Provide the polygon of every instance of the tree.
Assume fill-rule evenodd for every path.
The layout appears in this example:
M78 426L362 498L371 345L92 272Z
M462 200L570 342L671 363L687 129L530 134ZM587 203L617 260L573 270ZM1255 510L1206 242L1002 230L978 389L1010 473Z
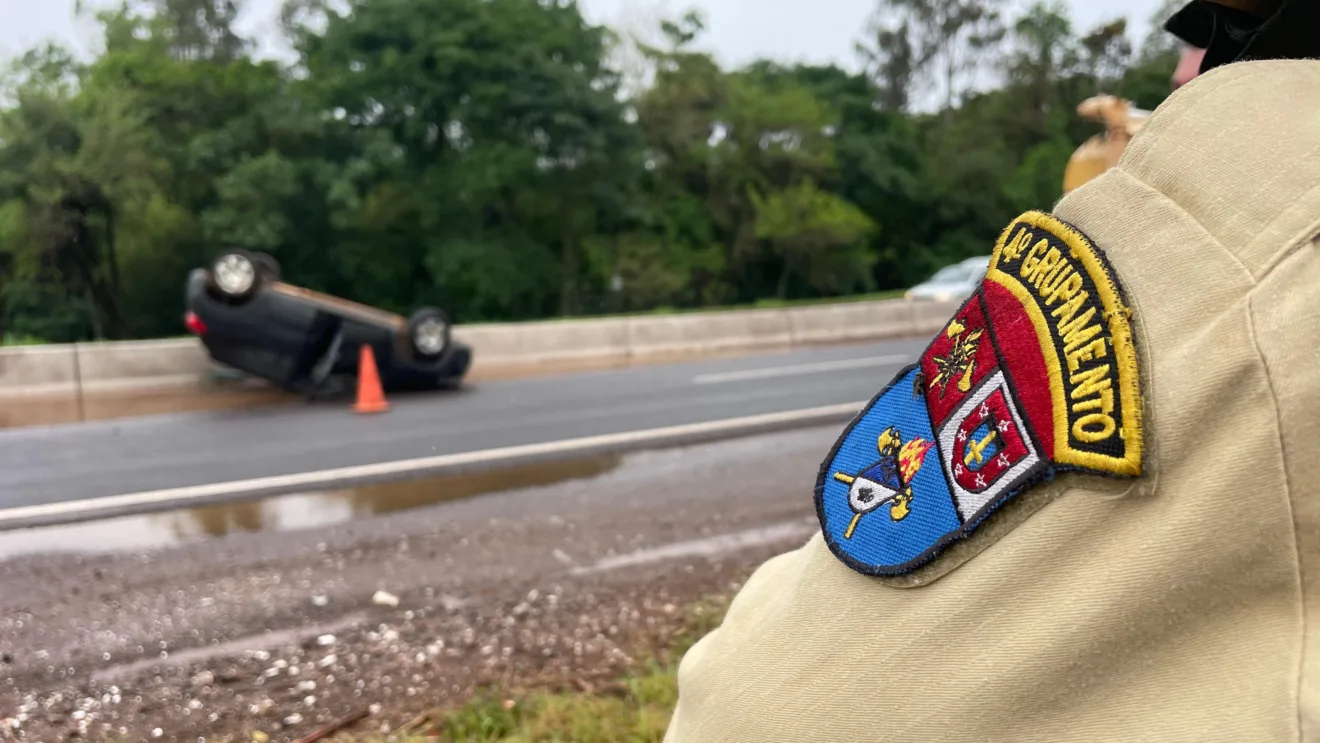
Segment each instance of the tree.
M307 103L307 92L289 71L272 62L256 62L246 55L247 42L230 40L229 10L210 14L199 4L195 21L205 33L180 36L178 19L165 14L167 7L159 2L147 7L125 6L99 14L105 31L106 52L82 74L80 99L121 91L130 96L153 155L166 164L155 196L134 203L118 227L126 271L123 304L133 333L179 333L179 292L190 268L205 264L220 248L235 246L272 251L287 270L316 288L343 289L346 284L329 267L324 246L334 243L332 202L343 190L339 173L330 161L358 147L341 138ZM171 7L177 12L186 6L177 2Z
M912 20L907 18L888 20L878 13L867 20L867 41L856 44L856 51L862 58L868 74L875 84L877 103L885 110L898 112L907 111L911 103L912 91L919 65L913 40L914 33Z
M1150 109L1166 97L1177 49L1157 30L1134 59L1121 17L1075 37L1063 5L1040 3L1010 16L1006 0L883 0L862 33L863 72L766 60L727 70L697 46L706 24L693 12L633 32L631 40L585 20L572 0L288 0L280 20L299 57L292 63L257 60L237 28L238 0L130 0L98 13L105 53L84 62L56 46L40 45L14 61L0 84L0 332L55 340L171 335L181 332L182 285L190 271L230 245L271 252L296 283L406 314L420 305L443 305L460 323L818 297L908 286L949 261L987 253L992 236L1021 209L1046 208L1058 197L1065 162L1096 125L1075 115L1078 102L1099 92L1114 92Z
M921 80L937 81L942 92L946 121L961 100L969 84L966 78L984 62L984 58L1005 35L1000 13L1005 0L880 0L871 22L875 30L875 54L882 59L882 74L892 103L909 97L904 92L910 85L909 69Z
M1065 7L1057 0L1050 3L1036 2L1014 23L1012 45L1005 61L1006 72L1010 84L1019 86L1025 92L1032 112L1034 134L1038 142L1047 137L1047 120L1056 98L1060 80L1076 74L1078 70L1079 54Z
M689 13L678 20L660 24L666 48L638 44L655 73L652 85L633 101L638 127L644 138L645 169L641 181L641 228L619 242L617 273L625 306L634 308L663 303L704 304L737 298L736 284L729 282L728 251L724 248L726 224L718 224L711 206L719 176L716 141L728 133L722 117L733 95L730 79L709 54L693 51L691 45L705 27L699 14ZM654 273L655 278L642 278L643 271Z
M1080 40L1083 54L1082 66L1088 76L1096 80L1099 90L1111 89L1120 80L1128 68L1133 49L1126 35L1127 27L1126 19L1120 18L1110 22L1100 24Z
M1149 32L1140 45L1138 62L1147 63L1159 60L1166 60L1177 55L1180 42L1171 34L1164 30L1165 23L1179 10L1187 4L1188 0L1160 0L1159 6L1149 16Z
M1171 76L1178 62L1181 46L1176 38L1163 29L1164 24L1179 9L1186 4L1185 0L1162 0L1160 6L1150 17L1150 31L1141 44L1139 53L1124 72L1117 89L1118 94L1135 101L1145 108L1154 109L1172 92Z
M858 289L865 291L873 287L869 274L877 258L867 248L867 239L876 228L872 220L857 207L836 195L820 189L810 179L762 197L753 192L752 201L756 211L756 236L767 241L783 263L775 294L781 300L787 298L789 282L795 276L816 291L828 295L848 294Z
M585 22L574 3L530 0L355 0L344 14L329 14L324 33L306 33L298 40L303 60L323 108L335 111L364 141L379 138L391 151L364 192L368 209L348 219L358 246L390 244L390 263L367 275L416 302L439 293L453 297L476 316L541 315L556 307L562 315L579 311L583 240L602 224L620 218L621 200L634 177L633 162L640 149L635 130L624 121L617 74L606 66L607 33ZM359 249L348 250L348 260L361 266ZM546 282L546 274L558 274L558 282Z
M8 87L17 97L17 105L0 116L0 199L10 204L9 216L22 224L11 226L7 251L13 256L18 278L58 282L69 297L88 302L92 336L115 338L123 336L117 227L126 210L154 194L163 166L151 152L150 133L145 126L140 108L129 91L107 89L75 97L68 80L76 72L66 51L48 46L43 52L26 55L13 69Z
M177 58L187 60L210 59L228 61L238 59L246 50L247 42L235 33L233 25L240 13L241 5L238 0L151 0L151 6L160 22L159 27Z

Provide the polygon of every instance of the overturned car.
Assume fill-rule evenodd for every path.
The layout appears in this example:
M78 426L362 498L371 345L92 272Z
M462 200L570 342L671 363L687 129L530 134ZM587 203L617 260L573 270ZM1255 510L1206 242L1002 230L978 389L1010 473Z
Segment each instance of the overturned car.
M459 386L471 363L471 348L452 338L449 319L441 309L423 306L407 317L282 282L278 263L268 254L230 249L218 255L208 268L193 269L187 280L185 325L200 339L214 361L268 381L287 390L310 396L335 395L349 391L357 375L361 347L368 344L373 352L384 389L405 390L452 388Z

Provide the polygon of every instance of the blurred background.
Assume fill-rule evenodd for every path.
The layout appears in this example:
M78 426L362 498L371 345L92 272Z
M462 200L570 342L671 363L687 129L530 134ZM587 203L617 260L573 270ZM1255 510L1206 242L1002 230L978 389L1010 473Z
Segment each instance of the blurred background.
M0 349L0 562L0 739L289 743L661 741L676 700L676 662L713 626L754 568L818 531L812 488L842 424L922 350L984 275L994 240L1012 219L1106 170L1169 92L1180 51L1160 28L1172 3L993 0L310 0L0 0L0 338L6 346L184 336L186 276L229 247L269 253L287 282L268 295L303 299L225 315L200 336L262 351L240 359L334 361L343 335L329 315L352 316L387 348L408 336L378 313L289 287L305 287L406 315L420 306L442 307L457 324L794 305L787 311L620 318L617 322L459 327L487 366L444 393L393 396L393 410L307 404L211 367L197 341Z
M989 240L1019 211L1053 205L1070 153L1104 127L1077 115L1077 104L1100 92L1151 110L1167 95L1177 50L1157 26L1170 9L1153 0L1111 3L980 0L844 0L636 4L613 0L140 0L119 4L57 0L0 7L0 50L8 56L0 86L0 330L7 344L179 336L185 273L228 245L268 251L299 284L403 313L420 304L443 304L459 323L780 302L902 290L952 262L989 253Z

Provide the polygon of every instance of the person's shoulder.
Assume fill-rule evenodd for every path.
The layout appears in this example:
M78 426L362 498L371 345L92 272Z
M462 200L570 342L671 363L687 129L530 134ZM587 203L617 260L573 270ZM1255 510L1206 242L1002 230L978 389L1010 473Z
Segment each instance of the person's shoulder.
M1264 155L1280 152L1287 157L1289 148L1307 142L1314 142L1313 136L1320 123L1317 105L1320 101L1320 60L1267 60L1236 63L1216 68L1197 78L1174 93L1153 113L1140 138L1134 139L1124 165L1133 170L1164 164L1164 159L1188 146L1214 142L1225 147L1225 154Z
M1116 168L1094 180L1093 197L1084 193L1071 195L1058 206L1062 213L1093 211L1084 204L1111 188L1123 190L1122 181L1130 181L1175 206L1257 279L1271 268L1310 225L1320 205L1320 86L1320 60L1271 60L1235 63L1212 70L1179 89L1154 111L1143 129L1132 140ZM1132 206L1134 189L1129 187L1124 203Z

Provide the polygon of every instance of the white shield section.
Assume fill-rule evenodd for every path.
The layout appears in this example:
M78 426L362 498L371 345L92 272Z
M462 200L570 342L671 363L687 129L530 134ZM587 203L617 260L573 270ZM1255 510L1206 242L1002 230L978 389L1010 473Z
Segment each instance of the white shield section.
M972 393L946 422L939 434L941 461L959 513L964 522L971 520L988 504L995 500L1011 485L1030 470L1038 465L1041 460L1007 384L1002 370L997 370L983 381L979 388ZM990 488L974 494L961 487L954 476L952 459L954 455L957 434L961 423L969 417L997 389L1002 389L1011 416L1018 432L1027 450L1026 456L1002 474Z
M892 500L898 493L892 489L884 486L871 480L859 477L852 482L849 492L849 504L854 511L859 514L867 513Z

